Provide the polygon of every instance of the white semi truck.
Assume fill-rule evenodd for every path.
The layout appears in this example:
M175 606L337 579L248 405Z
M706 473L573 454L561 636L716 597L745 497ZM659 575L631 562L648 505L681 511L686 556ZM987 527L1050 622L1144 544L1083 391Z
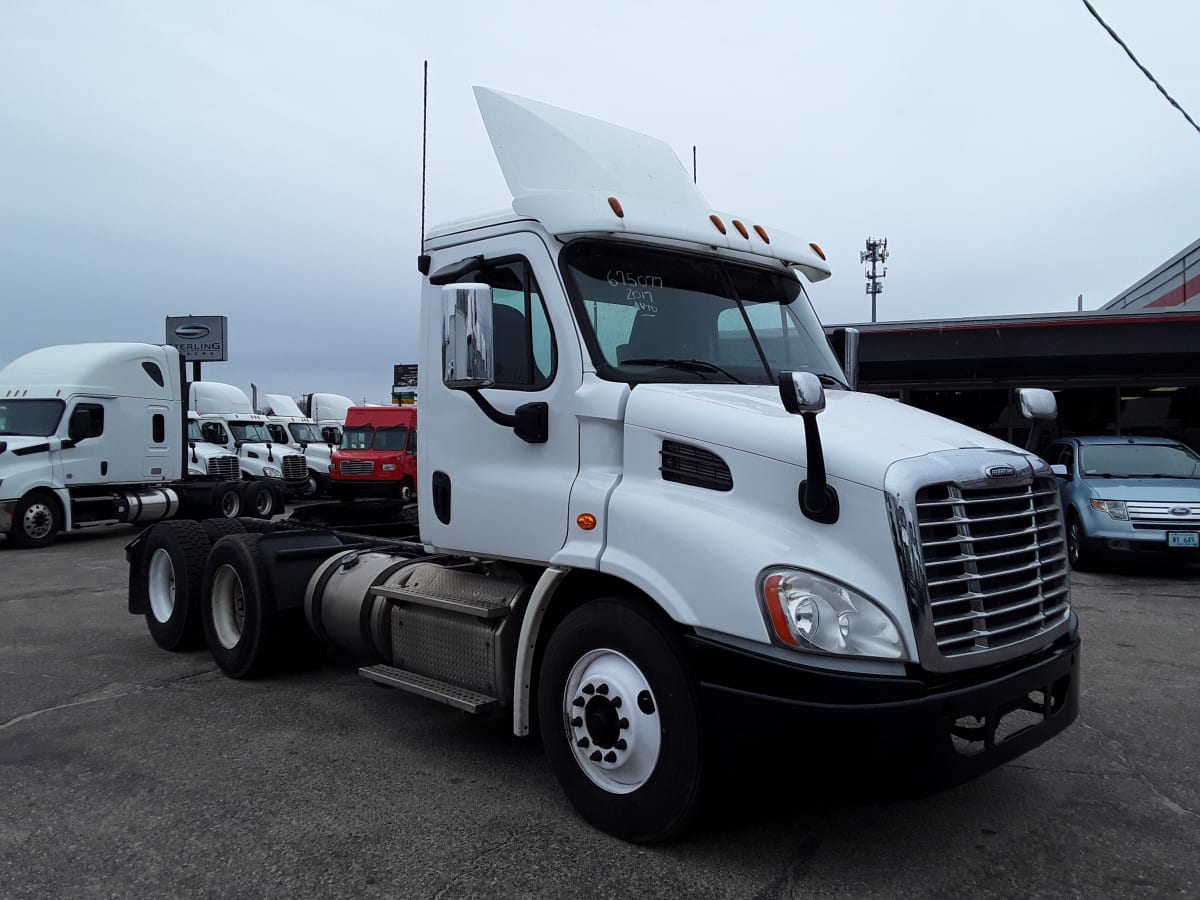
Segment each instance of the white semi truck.
M300 452L305 458L308 482L301 494L306 497L319 497L329 491L332 467L333 442L325 439L317 422L305 415L293 398L286 395L264 394L261 407L267 420L267 427L275 442Z
M260 489L249 491L241 485L237 454L204 443L197 418L187 416L180 359L174 348L134 343L96 343L47 347L25 354L0 370L0 529L14 545L30 547L50 544L63 531L124 522L149 522L179 514L237 517L247 503L257 504Z
M798 785L840 778L857 787L876 775L920 789L967 779L1033 748L1070 725L1079 709L1080 638L1070 602L1061 510L1053 473L1038 457L981 433L893 401L854 391L853 334L838 360L810 304L805 286L831 274L819 248L750 217L709 208L669 147L654 138L528 100L477 88L479 106L513 198L512 210L444 226L430 233L421 255L419 531L411 541L314 528L228 535L210 544L195 523L162 523L147 530L130 549L132 612L169 605L180 629L206 641L217 664L231 677L253 677L289 653L309 653L313 636L361 657L366 678L474 713L505 714L517 736L537 732L564 792L587 821L631 841L662 841L690 824L703 804L713 736L731 736L779 765L782 779ZM152 573L174 572L169 597ZM1044 392L1023 395L1031 409L1050 399Z
M262 481L270 490L259 492L255 513L267 517L282 511L288 496L304 494L308 487L308 471L305 457L286 443L278 446L268 427L267 417L254 412L249 398L239 387L223 383L201 381L190 384L190 405L199 421L201 434L206 442L237 452L243 479Z
M314 392L303 396L300 406L303 413L316 422L324 441L336 447L340 443L347 410L355 405L353 400L343 395L325 392Z

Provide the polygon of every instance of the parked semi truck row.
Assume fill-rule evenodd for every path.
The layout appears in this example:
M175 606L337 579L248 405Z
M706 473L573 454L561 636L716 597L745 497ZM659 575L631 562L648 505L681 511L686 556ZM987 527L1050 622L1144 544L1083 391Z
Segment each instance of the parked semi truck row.
M881 397L855 392L854 333L847 332L840 360L826 340L804 287L831 274L820 248L748 217L710 208L668 146L647 136L522 98L477 88L479 107L513 198L512 210L439 227L428 235L421 254L419 532L409 540L313 527L221 535L186 521L155 524L130 545L130 612L143 614L163 647L203 641L226 674L245 679L325 641L360 657L365 678L471 712L508 715L517 736L539 732L550 766L578 812L598 827L632 841L666 840L694 821L705 797L713 734L734 735L758 750L786 750L788 781L887 778L931 786L964 780L1024 753L1069 726L1079 710L1080 637L1070 598L1061 509L1053 473L1038 457L984 434ZM1051 415L1052 394L1023 393L1029 412ZM818 748L835 752L833 769L819 764ZM753 744L759 734L789 736Z
M21 356L0 370L0 529L15 546L34 547L52 543L61 531L126 522L150 522L180 514L198 516L272 515L284 510L283 479L266 478L272 455L266 446L237 440L242 421L203 410L189 414L187 389L178 352L170 347L132 343L97 343L46 347ZM243 481L246 471L262 476L257 480ZM248 457L259 452L263 466Z

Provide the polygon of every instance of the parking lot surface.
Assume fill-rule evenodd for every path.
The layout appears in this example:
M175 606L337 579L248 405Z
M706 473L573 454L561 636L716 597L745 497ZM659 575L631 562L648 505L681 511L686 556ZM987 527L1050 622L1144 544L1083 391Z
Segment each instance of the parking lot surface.
M17 550L0 541L0 895L7 898L174 897L683 897L709 898L872 897L1196 897L1200 886L1200 570L1137 570L1074 575L1073 596L1084 638L1081 718L1053 742L973 782L920 801L877 803L853 795L854 770L814 770L797 746L794 763L724 797L693 834L670 845L646 848L625 844L582 823L560 792L536 740L514 738L506 720L483 721L416 697L374 686L338 663L257 681L233 681L217 671L206 651L170 654L154 646L141 619L125 612L126 567L122 547L136 532L123 527L72 535L45 550Z

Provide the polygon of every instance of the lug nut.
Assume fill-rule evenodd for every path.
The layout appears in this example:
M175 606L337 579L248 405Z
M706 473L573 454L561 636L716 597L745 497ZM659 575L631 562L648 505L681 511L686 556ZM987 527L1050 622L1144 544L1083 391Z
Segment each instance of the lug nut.
M581 717L576 716L572 718L570 722L571 726L577 728L583 726L583 721Z
M611 704L613 708L620 708L622 704L622 699L620 696L616 696L611 699Z
M582 691L584 694L591 695L595 692L594 686L589 683L583 686Z
M622 718L619 720L618 727L621 729L628 729L630 724L628 718Z
M615 762L617 758L615 752L610 751L602 758L607 762L611 763Z
M616 750L625 751L628 746L627 742L623 739L618 739L614 745Z
M573 700L572 705L576 707L581 707L585 706L586 702L580 695Z
M608 695L609 691L608 684L602 683L596 687L597 693L601 695Z
M602 760L602 755L599 750L595 750L588 758L592 761L597 761L597 762Z
M586 749L590 744L589 738L585 736L581 738L577 741L577 746L581 747Z

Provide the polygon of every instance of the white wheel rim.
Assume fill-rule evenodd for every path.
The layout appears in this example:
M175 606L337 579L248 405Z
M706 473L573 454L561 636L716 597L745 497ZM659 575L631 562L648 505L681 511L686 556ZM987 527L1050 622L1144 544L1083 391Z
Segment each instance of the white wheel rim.
M176 597L176 579L173 565L170 555L165 549L158 548L149 561L147 585L150 605L152 614L157 621L164 624L168 622L174 610Z
M269 514L273 511L274 501L273 495L269 489L264 489L258 496L256 503L256 511L261 516L265 516Z
M229 518L233 518L237 517L240 510L240 499L235 490L230 490L226 492L221 501L221 510L223 517Z
M245 618L245 595L240 576L231 565L221 565L214 574L212 583L211 606L214 630L219 643L225 650L233 650L240 640L244 630Z
M307 482L306 495L311 497L316 495L318 491L319 485L317 477L310 474Z
M53 521L53 512L45 502L34 502L27 508L22 518L22 526L27 537L34 540L44 539L52 533Z
M597 649L587 653L576 662L568 675L562 700L566 735L578 764L590 780L603 790L616 794L628 794L642 787L654 772L661 752L662 732L658 703L644 674L630 659L615 650Z

